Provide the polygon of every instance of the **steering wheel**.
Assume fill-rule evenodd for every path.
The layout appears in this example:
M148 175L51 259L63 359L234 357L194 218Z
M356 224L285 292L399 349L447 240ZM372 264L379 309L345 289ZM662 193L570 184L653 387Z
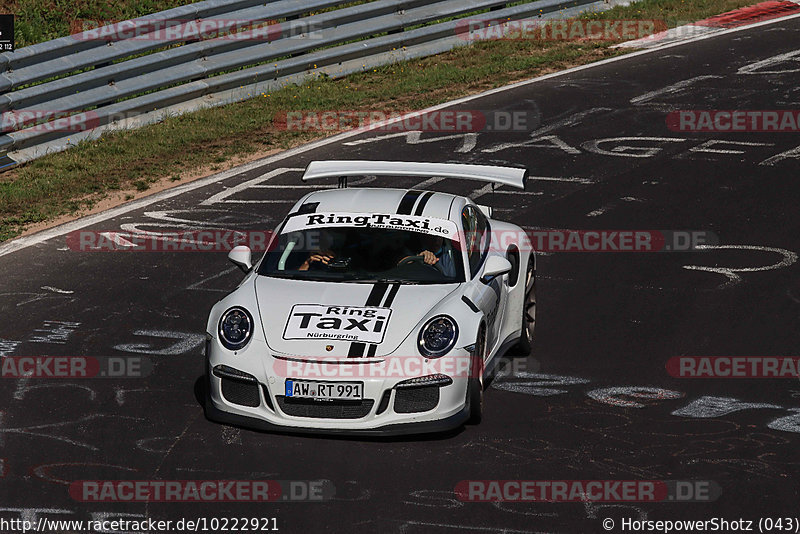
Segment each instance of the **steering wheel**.
M398 266L417 265L421 265L430 268L434 269L438 273L440 272L438 268L434 265L426 263L422 255L408 256L399 262Z

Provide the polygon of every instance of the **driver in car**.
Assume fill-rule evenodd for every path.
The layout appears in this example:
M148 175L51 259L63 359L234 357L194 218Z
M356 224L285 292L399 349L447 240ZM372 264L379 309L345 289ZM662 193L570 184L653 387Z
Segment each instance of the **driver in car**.
M446 246L444 237L435 235L424 235L421 240L424 249L416 255L406 256L399 261L398 265L413 259L419 256L425 264L434 266L447 276L454 276L454 264L452 258L451 253Z
M329 232L322 228L316 237L319 240L320 248L311 251L306 259L297 269L299 271L307 271L313 267L316 269L326 266L335 259L336 253L332 250L334 247L334 236Z
M318 262L323 264L328 265L330 261L334 259L335 255L332 251L322 251L318 252L312 252L309 256L298 268L299 271L308 271L312 264Z

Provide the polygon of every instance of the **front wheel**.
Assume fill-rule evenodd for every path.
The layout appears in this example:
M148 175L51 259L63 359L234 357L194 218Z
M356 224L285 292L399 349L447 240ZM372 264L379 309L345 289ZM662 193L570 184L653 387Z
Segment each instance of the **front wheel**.
M533 258L531 257L528 262L525 279L525 292L522 309L522 334L518 342L514 348L514 352L520 355L529 355L532 349L536 317L536 293L535 284L536 278Z
M484 400L484 383L483 379L484 369L484 361L486 344L485 335L485 327L481 327L477 341L472 356L467 388L467 405L469 409L469 424L479 424L482 419Z

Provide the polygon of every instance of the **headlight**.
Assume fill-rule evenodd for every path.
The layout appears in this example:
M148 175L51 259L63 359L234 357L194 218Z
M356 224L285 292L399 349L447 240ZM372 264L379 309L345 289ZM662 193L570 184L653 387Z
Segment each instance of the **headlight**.
M435 317L427 322L420 331L418 342L418 346L422 355L430 357L439 357L444 355L455 345L458 334L458 329L454 320L447 316L441 316Z
M253 326L253 319L249 312L243 308L239 307L234 307L226 311L222 316L220 320L218 329L220 342L227 348L231 350L238 350L245 346L248 342L252 334Z

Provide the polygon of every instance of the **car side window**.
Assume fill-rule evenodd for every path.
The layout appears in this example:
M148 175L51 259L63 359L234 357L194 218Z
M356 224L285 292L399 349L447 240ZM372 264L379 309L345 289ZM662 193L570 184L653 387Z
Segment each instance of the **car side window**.
M471 278L475 276L479 270L488 247L487 222L484 216L474 206L468 205L462 210L462 222L467 249Z

